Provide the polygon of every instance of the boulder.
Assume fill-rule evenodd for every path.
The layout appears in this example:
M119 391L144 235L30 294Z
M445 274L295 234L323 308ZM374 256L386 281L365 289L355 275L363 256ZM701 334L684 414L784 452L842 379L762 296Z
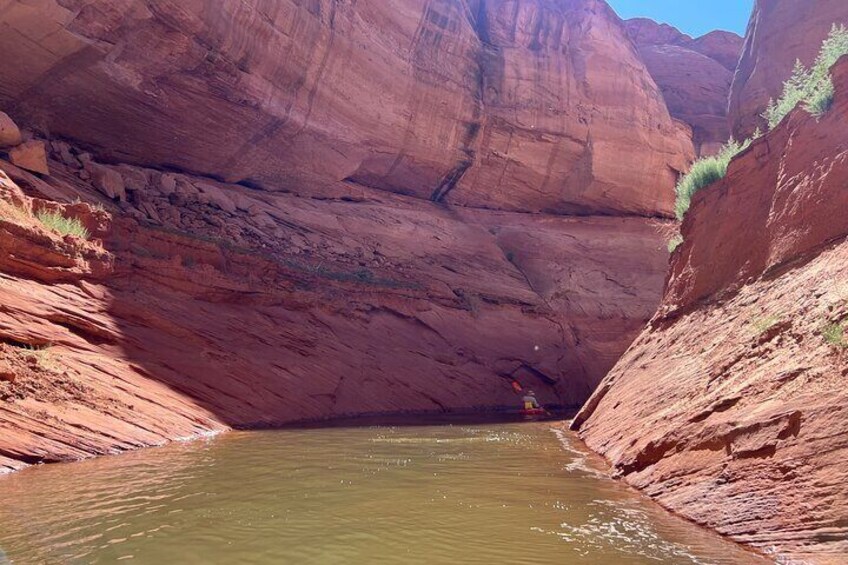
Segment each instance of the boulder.
M224 190L214 185L207 183L194 183L194 186L205 196L204 200L220 209L229 213L235 213L237 208L233 200L226 194Z
M48 165L46 148L44 142L39 140L30 140L9 150L9 159L15 165L23 169L33 172L45 175L49 175L50 173Z
M12 368L5 364L0 364L0 382L5 382L14 383L16 379L16 372Z
M18 127L12 119L6 114L0 111L0 147L8 147L18 145L22 142L22 138L21 133Z
M161 175L159 181L159 189L161 193L167 196L174 193L177 187L177 179L175 175L166 173Z
M148 171L142 168L125 165L121 165L118 169L122 177L127 190L140 192L146 190L150 182Z
M108 166L89 161L85 166L91 176L91 180L96 189L110 199L124 201L126 200L126 187L124 179L118 170Z
M78 169L82 166L80 161L74 156L71 146L67 143L62 141L51 141L52 153L54 157L58 157L59 160L66 165L75 169Z

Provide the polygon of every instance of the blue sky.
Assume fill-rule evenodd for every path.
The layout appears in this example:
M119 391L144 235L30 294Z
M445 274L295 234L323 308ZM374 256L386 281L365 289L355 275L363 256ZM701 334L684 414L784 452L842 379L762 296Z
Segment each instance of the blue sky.
M743 36L753 5L753 0L712 0L708 1L676 0L606 0L624 20L634 17L648 17L657 21L670 24L693 37L697 37L716 29L734 31Z

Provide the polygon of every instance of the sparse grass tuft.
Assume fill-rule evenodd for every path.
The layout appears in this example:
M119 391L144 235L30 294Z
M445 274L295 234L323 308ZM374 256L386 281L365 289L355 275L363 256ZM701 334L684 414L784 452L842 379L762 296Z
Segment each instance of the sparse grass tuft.
M764 318L756 319L753 323L755 331L759 335L763 334L767 332L772 328L780 321L781 317L778 315L771 315Z
M38 367L44 370L51 371L57 371L57 365L53 354L51 350L52 346L50 345L45 345L43 346L25 346L24 349L27 353L35 357Z
M819 118L830 109L835 94L834 87L830 74L830 69L841 56L848 54L848 28L844 25L834 24L830 33L823 43L818 56L810 69L806 68L800 60L796 61L791 77L784 83L782 95L776 101L771 99L763 117L767 120L770 130L775 127L799 104L803 104L805 109Z
M694 163L689 172L680 179L676 187L676 197L675 210L678 220L682 221L691 204L691 200L695 193L707 186L723 178L727 173L729 163L735 156L750 146L752 140L748 139L741 143L731 139L723 147L717 155L701 158Z
M826 342L832 346L842 348L848 348L848 342L846 342L844 326L838 323L831 323L824 326L821 331L822 335Z
M68 218L57 212L39 211L36 215L37 219L46 227L58 233L63 236L68 235L72 235L84 239L88 239L90 235L88 231L78 219L74 218Z

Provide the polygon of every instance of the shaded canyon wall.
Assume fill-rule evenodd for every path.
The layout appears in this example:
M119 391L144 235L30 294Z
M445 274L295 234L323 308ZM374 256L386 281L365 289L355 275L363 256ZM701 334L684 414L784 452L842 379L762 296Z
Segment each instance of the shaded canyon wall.
M613 12L603 1L382 1L108 2L2 0L0 6L0 107L24 127L22 145L4 152L0 168L7 173L3 230L0 395L0 455L3 468L108 453L232 427L254 427L353 414L480 409L516 404L511 378L535 388L544 402L575 406L587 397L657 308L667 261L663 231L669 227L675 178L694 156L688 132L671 118L659 91ZM53 209L86 222L92 238L61 237L37 221L38 211Z

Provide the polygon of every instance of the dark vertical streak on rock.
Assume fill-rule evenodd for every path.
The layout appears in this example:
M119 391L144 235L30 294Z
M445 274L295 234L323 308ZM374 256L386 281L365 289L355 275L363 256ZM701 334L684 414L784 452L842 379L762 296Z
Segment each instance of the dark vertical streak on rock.
M441 180L432 193L431 200L435 202L444 202L447 197L463 178L469 169L473 166L477 156L477 152L474 146L479 138L484 127L486 75L486 64L487 52L491 49L490 38L488 30L487 0L480 0L475 10L467 10L469 21L480 43L480 48L475 60L475 79L476 87L474 92L475 106L471 120L466 125L466 131L461 146L461 150L465 156Z

